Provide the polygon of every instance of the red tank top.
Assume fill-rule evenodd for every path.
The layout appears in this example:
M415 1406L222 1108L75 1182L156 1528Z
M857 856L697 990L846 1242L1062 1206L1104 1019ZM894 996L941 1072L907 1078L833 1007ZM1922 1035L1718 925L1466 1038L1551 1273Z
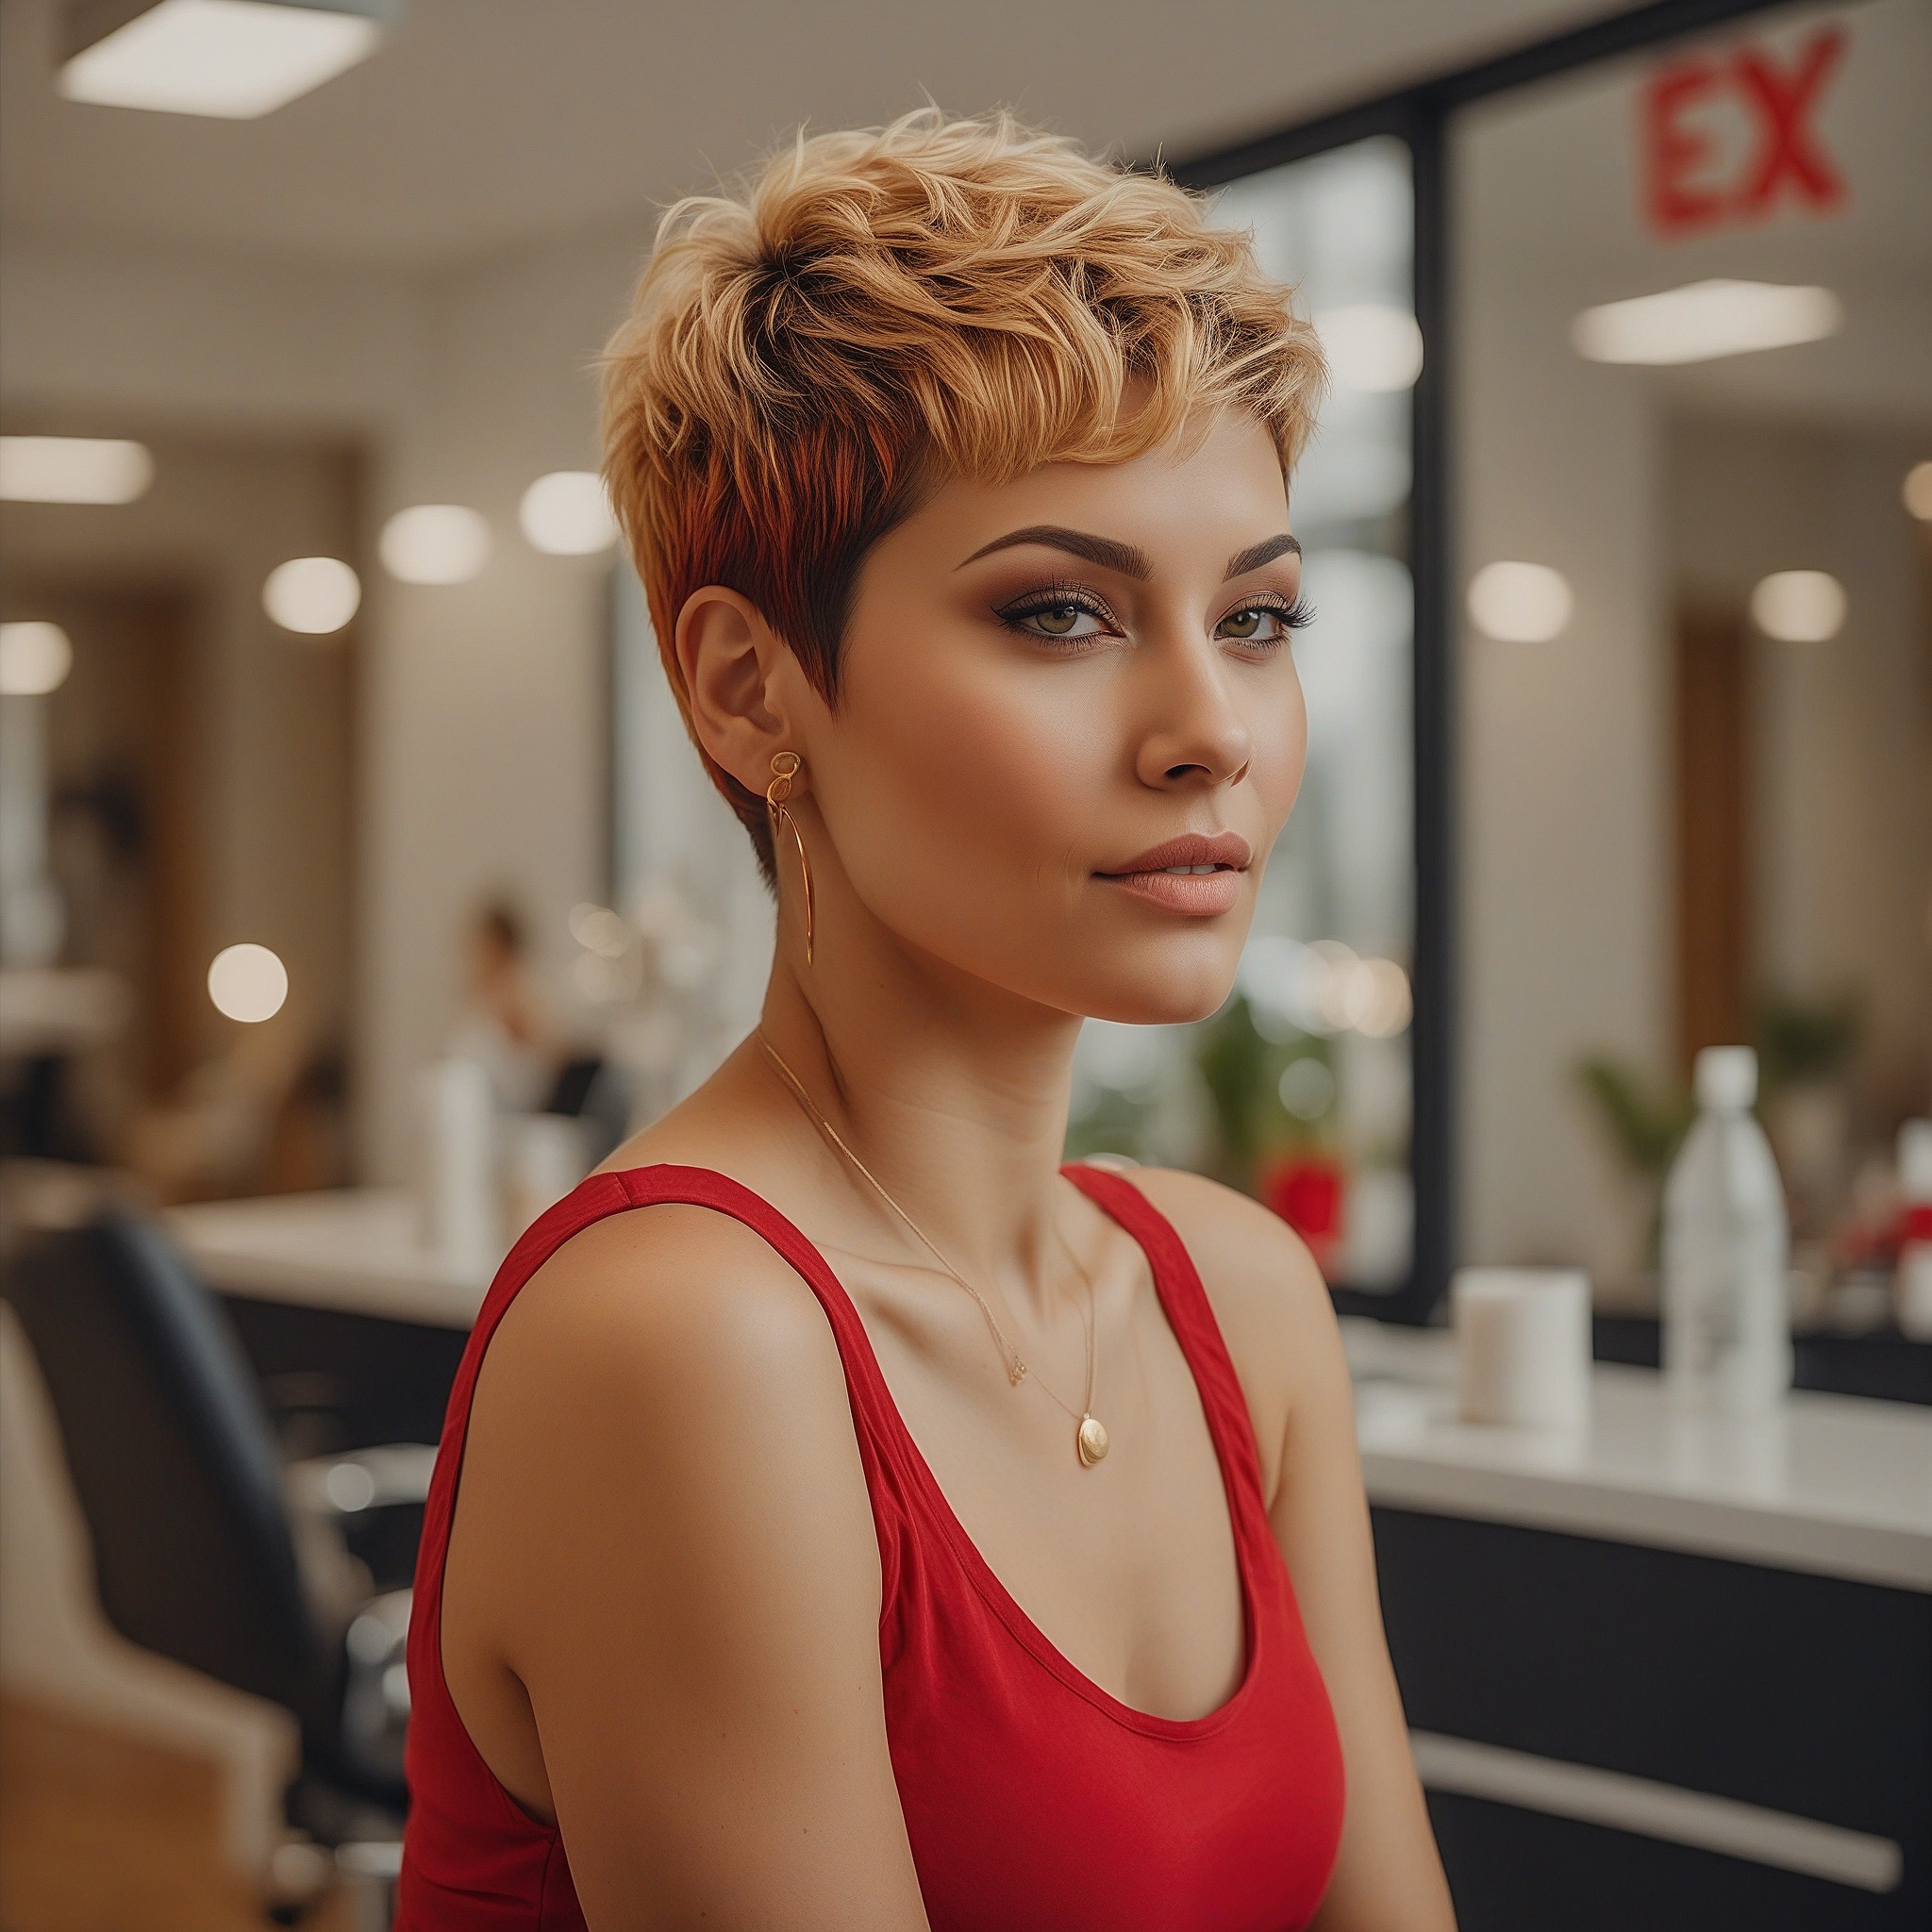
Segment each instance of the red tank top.
M932 1932L1282 1932L1306 1925L1323 1900L1343 1816L1342 1763L1332 1714L1265 1511L1256 1445L1243 1398L1200 1279L1174 1228L1131 1184L1110 1173L1075 1165L1066 1176L1138 1241L1199 1391L1229 1506L1245 1612L1246 1671L1228 1702L1201 1720L1169 1720L1126 1707L1072 1666L1008 1594L957 1520L892 1402L856 1308L819 1253L787 1219L741 1185L709 1170L665 1165L593 1176L533 1224L509 1255L486 1298L454 1386L424 1525L408 1644L410 1791L396 1932L553 1932L584 1926L558 1830L534 1822L497 1782L469 1738L446 1688L439 1645L442 1575L472 1395L493 1329L523 1285L566 1240L606 1215L658 1203L697 1204L732 1216L758 1233L814 1290L839 1346L882 1557L881 1646L887 1733L904 1817Z

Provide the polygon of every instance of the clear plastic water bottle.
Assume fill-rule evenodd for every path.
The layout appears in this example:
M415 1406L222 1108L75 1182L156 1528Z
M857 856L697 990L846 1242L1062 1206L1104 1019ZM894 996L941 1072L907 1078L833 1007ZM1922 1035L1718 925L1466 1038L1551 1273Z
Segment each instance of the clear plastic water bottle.
M1791 1355L1788 1297L1789 1223L1782 1184L1766 1137L1751 1111L1758 1084L1756 1054L1746 1047L1713 1047L1696 1057L1695 1090L1700 1111L1670 1174L1663 1203L1663 1353L1665 1374L1674 1395L1687 1407L1730 1414L1758 1413L1774 1407L1791 1381Z

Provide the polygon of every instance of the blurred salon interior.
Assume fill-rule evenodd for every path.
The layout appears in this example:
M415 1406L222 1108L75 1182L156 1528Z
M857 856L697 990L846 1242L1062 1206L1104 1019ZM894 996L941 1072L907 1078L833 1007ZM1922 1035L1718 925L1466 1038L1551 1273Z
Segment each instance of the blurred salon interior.
M756 1022L774 941L772 897L690 743L597 473L597 367L667 204L745 167L791 132L1001 106L1208 194L1320 331L1333 384L1291 496L1315 621L1296 641L1310 758L1227 1004L1189 1027L1085 1026L1068 1155L1194 1169L1261 1199L1308 1241L1342 1317L1391 1652L1463 1932L1825 1932L1932 1926L1932 0L1790 6L1585 0L1191 0L929 8L871 1L3 0L0 28L0 1916L7 1932L218 1932L278 1921L345 1932L387 1927L404 1808L408 1593L427 1474L466 1331L509 1243L620 1143L702 1081ZM1776 1332L1700 1402L1690 1295L1757 1241Z

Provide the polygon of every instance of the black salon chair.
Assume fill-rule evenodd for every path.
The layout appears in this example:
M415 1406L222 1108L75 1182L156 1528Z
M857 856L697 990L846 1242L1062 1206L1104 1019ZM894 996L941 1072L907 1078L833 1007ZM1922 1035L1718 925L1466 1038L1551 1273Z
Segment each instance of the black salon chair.
M271 1876L267 1904L278 1917L295 1918L336 1864L366 1891L392 1874L407 1796L401 1761L408 1697L403 1663L409 1592L369 1593L369 1573L349 1555L339 1523L345 1514L423 1501L434 1451L405 1444L311 1463L283 1464L254 1375L220 1306L154 1223L113 1208L82 1227L43 1236L14 1257L4 1288L31 1345L53 1403L73 1483L91 1537L100 1603L108 1622L126 1641L278 1705L295 1716L301 1740L301 1770L286 1795L291 1836Z

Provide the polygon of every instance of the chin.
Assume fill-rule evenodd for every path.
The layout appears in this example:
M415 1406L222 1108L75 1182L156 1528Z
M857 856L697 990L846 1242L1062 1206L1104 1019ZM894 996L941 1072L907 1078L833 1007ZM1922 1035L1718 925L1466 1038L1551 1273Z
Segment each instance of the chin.
M1234 986L1240 948L1216 947L1211 958L1201 957L1205 949L1193 944L1184 950L1189 957L1174 957L1184 949L1156 948L1153 955L1115 962L1115 969L1084 987L1074 1008L1085 1017L1129 1024L1157 1025L1187 1024L1209 1018L1223 1007Z

